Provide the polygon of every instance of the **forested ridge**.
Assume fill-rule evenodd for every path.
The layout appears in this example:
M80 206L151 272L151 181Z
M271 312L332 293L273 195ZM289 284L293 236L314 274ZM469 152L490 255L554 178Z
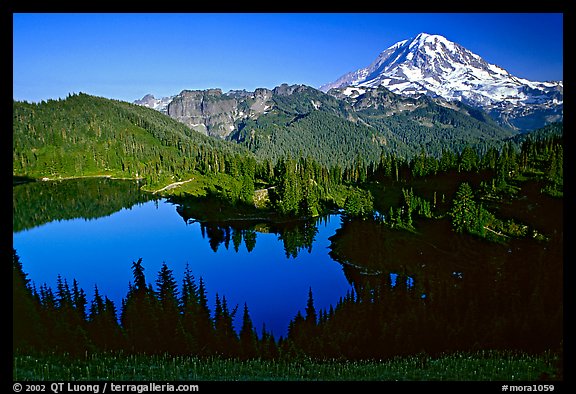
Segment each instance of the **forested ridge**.
M193 174L233 174L231 167L241 165L237 162L243 158L272 161L272 165L286 157L312 159L325 167L339 166L343 169L353 166L358 155L368 164L377 162L381 153L391 154L409 161L423 150L429 155L439 158L445 148L459 154L467 145L482 154L491 147L501 148L502 140L514 134L499 127L485 114L469 108L465 111L444 107L427 98L414 99L413 109L390 112L377 100L388 100L384 104L403 108L400 96L378 89L369 98L378 104L358 107L312 88L299 85L272 96L274 104L271 110L255 118L248 118L237 124L237 131L228 138L235 143L207 137L160 113L134 104L81 94L70 95L65 99L44 101L40 103L13 102L13 175L54 178L87 175L108 175L145 179L150 185L163 185L188 178Z
M69 95L66 99L44 101L40 103L13 102L13 175L53 178L86 175L109 175L134 178L142 178L153 184L180 179L185 175L196 172L203 173L224 173L246 157L250 158L251 154L240 146L209 138L191 130L184 125L156 111L129 103L81 94Z
M474 116L469 115L437 104L427 97L421 97L414 110L401 112L392 116L381 116L380 111L369 109L358 111L358 115L365 121L377 129L389 131L401 141L409 146L413 146L416 152L422 148L431 155L439 157L443 150L448 149L459 153L465 146L470 146L482 153L492 147L499 147L503 139L513 135L513 132L502 128L486 115L480 111L469 110Z
M413 155L400 154L407 145L377 133L370 127L345 120L342 116L344 103L311 88L301 87L299 93L276 96L279 107L274 111L243 127L242 132L256 126L260 131L241 138L257 155L238 144L204 136L157 111L131 104L82 94L72 95L64 100L51 100L37 104L14 102L13 117L13 176L58 178L88 175L110 175L132 178L143 178L149 191L169 183L197 178L210 179L212 193L221 196L232 204L255 205L254 192L258 187L267 190L264 205L286 215L314 216L334 206L344 207L347 196L355 198L361 195L354 190L370 179L385 175L397 179L409 176L423 176L452 170L465 171L487 169L498 172L497 184L514 172L518 165L516 152L521 147L521 165L527 166L526 158L536 146L534 142L551 135L558 135L561 125L551 125L529 137L517 137L497 143L498 132L491 128L490 122L473 137L459 136L459 148L443 147L440 153L430 153L424 143ZM431 111L441 122L454 121L454 117L446 117L446 109L436 105L413 111ZM545 171L559 173L563 157L559 147L549 151L553 168ZM410 121L405 121L405 132L410 133ZM475 145L478 139L484 141L482 146ZM469 116L457 122L471 121Z
M351 165L357 154L361 154L367 162L374 161L380 150L409 160L423 149L430 155L439 158L445 148L459 153L466 145L484 153L488 148L501 146L502 140L516 134L511 130L502 128L484 112L461 104L449 103L440 104L425 96L416 99L403 97L389 91L383 87L369 91L354 98L342 96L336 91L331 94L326 94L304 85L288 86L289 94L273 94L272 99L274 104L271 110L255 119L250 118L239 123L237 132L228 137L245 145L259 157L275 158L284 156L288 153L294 156L310 156L323 165Z
M348 121L336 115L317 111L300 115L286 116L263 116L256 120L250 120L246 122L237 138L260 158L268 158L274 161L286 156L297 157L310 157L325 165L335 165L348 166L352 165L357 155L361 154L367 162L377 161L382 150L406 153L407 148L392 137L387 139L383 134L365 125Z

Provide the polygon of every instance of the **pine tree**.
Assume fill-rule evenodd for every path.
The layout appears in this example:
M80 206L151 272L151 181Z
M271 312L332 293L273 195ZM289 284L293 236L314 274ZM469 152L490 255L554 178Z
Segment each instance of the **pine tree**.
M133 262L132 266L132 270L134 279L134 284L136 288L137 292L139 290L141 291L146 288L146 285L144 272L144 268L142 265L142 258L139 258L137 262Z
M102 298L97 286L95 286L93 299L90 308L88 319L88 327L87 331L91 342L97 349L103 351L118 350L124 347L122 332L118 323L116 313L116 309L112 301L108 297Z
M221 355L229 356L236 356L238 353L238 339L233 327L233 319L237 310L237 306L231 313L228 308L227 301L224 295L220 300L219 294L216 294L214 319L215 335L215 342L216 352Z
M240 354L242 358L247 359L255 358L257 355L257 338L249 312L247 304L245 303L244 307L242 325L239 336L240 342Z
M476 206L472 189L468 183L465 182L460 184L453 202L453 206L450 212L452 219L452 224L456 232L470 231L469 230L474 227L475 220L474 216L476 212Z
M56 303L57 307L55 315L54 337L61 350L73 354L79 354L86 350L88 344L88 340L85 328L85 322L82 317L85 313L85 311L81 314L75 309L71 290L66 279L62 279L61 275L58 275L57 282ZM80 294L78 295L79 303L82 303Z
M181 323L179 310L177 285L172 272L164 261L163 262L156 281L157 289L156 295L160 304L160 312L158 318L159 332L159 336L162 342L161 347L172 354L176 354L182 351L182 346L185 342L183 328Z
M126 333L129 351L143 353L156 353L162 350L160 346L162 342L159 336L159 323L158 318L160 313L161 307L153 289L146 286L144 271L142 264L142 257L137 262L133 262L134 287L129 291L125 301L121 316L122 325Z
M200 316L200 308L199 289L195 282L195 280L188 263L186 264L182 286L182 290L179 304L182 318L182 324L185 337L187 351L193 354L197 354L200 348L199 343L199 336L198 327Z
M272 360L278 358L278 347L274 338L273 334L267 332L265 323L263 323L261 338L259 346L259 350L258 353L261 358L268 360Z
M302 189L300 180L297 174L297 163L291 159L287 159L284 163L281 183L279 189L280 199L278 203L278 208L281 213L287 215L295 215L299 213L299 207L302 196Z
M199 354L204 355L208 354L215 350L214 337L214 322L211 317L207 298L205 285L202 277L199 278L198 295L199 304L198 317L196 321L196 343Z
M183 314L189 310L193 310L192 308L199 305L200 300L198 295L199 291L198 287L195 282L195 279L192 273L189 263L186 263L182 285L182 292L181 296L180 301L181 310Z
M243 234L244 242L246 248L249 253L255 248L257 237L256 231L253 229L245 229L247 230L243 230Z
M76 279L73 280L72 295L72 304L79 318L82 322L86 321L87 316L86 315L86 308L87 302L86 295L83 289L80 288Z
M476 170L478 163L478 155L476 151L467 145L463 150L460 156L459 170L464 171L471 171Z
M232 235L232 239L235 252L239 252L239 248L242 242L242 230L238 229L234 229Z
M305 321L306 321L308 325L315 326L317 322L317 316L314 304L313 296L311 287L310 286L308 297L307 304L305 312L306 312Z
M19 257L13 248L12 259L13 280L12 284L13 296L12 312L13 338L13 351L20 350L24 351L35 349L41 349L43 344L43 338L47 333L44 328L40 318L39 311L40 306L33 296L27 276L24 272Z

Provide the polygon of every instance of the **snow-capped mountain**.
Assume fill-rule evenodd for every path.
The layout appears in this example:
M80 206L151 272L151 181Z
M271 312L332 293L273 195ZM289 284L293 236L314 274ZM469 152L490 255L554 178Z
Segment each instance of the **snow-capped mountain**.
M175 96L165 97L160 99L156 99L152 94L147 94L141 99L133 101L135 105L136 104L155 109L163 113L167 114L168 104L172 101Z
M443 36L420 33L414 38L398 42L381 53L372 64L367 67L348 73L331 83L321 86L320 90L327 92L331 89L349 86L364 87L372 87L383 86L395 93L413 96L425 94L434 97L441 97L450 101L456 100L472 106L482 108L502 124L518 129L523 130L539 127L554 121L561 121L563 117L563 81L536 82L514 76L501 67L490 63L458 44L450 41Z

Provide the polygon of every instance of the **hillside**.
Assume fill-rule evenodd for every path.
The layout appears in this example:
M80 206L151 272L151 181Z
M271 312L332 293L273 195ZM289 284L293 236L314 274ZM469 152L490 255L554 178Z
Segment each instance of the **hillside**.
M283 84L272 90L259 89L255 92L233 92L222 94L216 91L189 93L176 97L169 107L179 106L181 117L176 120L151 108L84 94L71 95L64 100L51 100L39 103L13 102L13 175L37 178L54 178L101 175L129 178L144 178L149 185L164 185L189 178L192 173L226 173L234 175L240 167L239 160L268 160L273 164L283 157L308 157L327 167L337 165L343 168L353 166L359 157L366 163L377 163L383 152L410 159L424 150L429 156L440 157L444 148L460 152L468 145L481 152L500 144L517 133L501 127L482 111L465 105L427 97L411 98L395 94L383 87L358 89L333 89L327 94L308 86ZM205 135L183 123L184 118L194 122L205 120L207 130L235 128L224 139ZM214 102L227 102L234 99L233 107L207 107L206 98L211 94L220 97ZM203 112L199 116L187 114L186 108L201 108ZM229 117L234 113L244 113L242 118Z
M182 177L193 172L208 173L224 172L226 168L235 165L235 161L253 157L246 149L236 144L207 137L191 130L181 123L154 110L128 103L79 93L62 100L51 100L39 103L13 102L13 176L23 176L56 178L95 175L107 175L130 178L143 178L152 184L178 180Z
M335 97L323 93L313 88L301 85L282 85L275 89L270 110L254 119L248 119L239 123L237 132L228 137L246 146L258 157L274 160L288 155L292 157L311 157L326 166L338 165L343 166L351 166L359 155L368 162L378 161L382 150L408 157L412 152L409 146L387 130L379 130L364 123L347 103Z
M291 86L283 85L282 95L275 88L270 111L238 123L238 131L228 137L245 145L259 157L277 158L289 154L293 156L311 156L324 165L351 165L359 154L368 162L376 161L382 151L402 157L410 158L424 150L430 155L440 157L444 148L459 152L467 145L483 152L490 147L499 147L504 139L511 137L516 132L501 127L483 111L458 103L450 103L440 99L432 99L425 96L417 98L404 97L394 93L383 87L359 89L353 93L348 89L333 89L327 94L313 88L300 85Z
M389 132L417 151L423 148L428 154L439 157L443 149L448 149L460 152L467 144L479 150L485 150L489 147L501 145L502 140L516 134L516 132L501 127L489 116L481 110L473 108L458 102L448 102L442 99L433 99L426 96L415 98L405 97L392 93L385 88L381 87L374 89L364 89L365 93L354 98L350 97L346 99L363 121L381 132Z

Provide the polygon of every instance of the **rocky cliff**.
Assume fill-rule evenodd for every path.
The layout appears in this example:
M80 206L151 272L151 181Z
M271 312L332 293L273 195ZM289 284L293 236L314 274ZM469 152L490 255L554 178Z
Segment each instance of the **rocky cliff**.
M256 117L264 113L272 107L272 91L265 89L257 89L253 92L241 91L231 91L225 94L219 89L210 89L206 90L184 90L173 99L168 106L168 116L178 120L193 129L206 135L225 138L236 129L238 121L252 117Z

